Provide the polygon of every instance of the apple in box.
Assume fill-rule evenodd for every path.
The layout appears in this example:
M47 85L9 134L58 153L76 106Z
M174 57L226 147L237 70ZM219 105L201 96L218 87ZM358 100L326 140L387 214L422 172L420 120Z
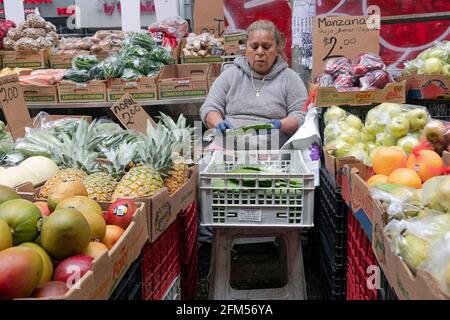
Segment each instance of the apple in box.
M110 205L106 214L105 218L108 225L115 225L120 227L125 230L131 222L134 214L137 209L137 205L133 200L129 199L119 199Z

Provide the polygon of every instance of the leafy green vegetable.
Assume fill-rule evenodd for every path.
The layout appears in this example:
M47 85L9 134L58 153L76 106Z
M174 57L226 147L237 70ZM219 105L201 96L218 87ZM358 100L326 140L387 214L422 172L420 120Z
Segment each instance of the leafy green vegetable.
M104 60L100 63L100 67L103 69L103 73L106 80L107 79L119 78L122 76L124 69L124 65L123 61L121 57L117 55L112 55L114 56L110 56Z
M138 32L140 33L135 33L129 36L125 39L125 46L132 46L134 45L139 46L150 51L151 51L156 44L156 43L152 36L149 32Z
M173 64L174 62L174 60L169 52L165 49L161 47L155 47L150 53L150 59L161 62L165 64Z
M64 73L63 79L65 79L73 81L78 83L82 83L86 82L90 80L90 78L87 70L71 69L67 69Z
M75 69L84 70L88 71L96 65L98 64L98 61L95 55L77 55L72 61L72 68Z
M134 69L129 68L125 68L123 73L121 79L128 81L136 80L142 77L143 75L138 71Z

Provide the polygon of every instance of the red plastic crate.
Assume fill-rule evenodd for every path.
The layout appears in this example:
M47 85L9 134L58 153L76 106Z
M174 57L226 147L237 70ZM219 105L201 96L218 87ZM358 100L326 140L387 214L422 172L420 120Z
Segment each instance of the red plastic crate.
M182 300L192 300L196 297L197 288L199 280L198 269L198 259L199 251L195 249L191 258L188 263L182 264L181 283L181 294Z
M197 247L198 220L198 209L197 202L193 202L189 207L181 212L180 217L180 232L181 254L181 260L182 264L187 263L194 253L194 251Z
M180 242L179 219L176 219L156 241L152 243L147 243L143 249L142 276L142 296L144 300L161 300L169 288L173 281L181 273L180 262Z
M367 267L374 265L378 265L377 260L373 252L370 241L359 223L351 211L348 214L347 251L347 300L378 300L377 288L369 289L367 285Z

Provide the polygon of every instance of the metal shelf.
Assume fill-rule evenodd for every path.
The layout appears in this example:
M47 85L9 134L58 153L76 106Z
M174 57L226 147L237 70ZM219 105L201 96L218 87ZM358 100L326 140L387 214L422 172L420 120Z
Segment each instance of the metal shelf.
M116 102L90 102L86 103L53 103L31 104L27 104L28 109L67 109L90 108L109 108ZM200 98L193 98L177 99L163 100L159 100L137 101L142 106L154 106L165 105L188 104L200 104L205 101L205 97Z

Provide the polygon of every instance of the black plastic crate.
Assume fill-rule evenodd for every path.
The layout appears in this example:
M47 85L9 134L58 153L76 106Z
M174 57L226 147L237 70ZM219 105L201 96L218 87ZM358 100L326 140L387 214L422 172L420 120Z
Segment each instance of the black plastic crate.
M337 185L334 178L330 175L326 169L322 167L320 170L320 208L321 210L320 215L325 215L335 231L342 232L346 232L347 226L347 206L342 197L340 188Z
M344 270L331 268L331 270L328 269L329 264L326 259L321 253L320 266L321 264L321 275L324 291L323 290L324 296L327 300L346 300L346 271Z
M337 233L329 229L325 221L320 222L323 226L319 227L321 251L327 258L327 259L332 267L345 269L347 264L347 260L346 233L343 232Z
M409 104L418 105L426 107L432 118L441 119L441 120L450 121L450 100L441 99L431 100L411 99L407 99L406 103Z
M378 299L381 300L398 300L398 298L392 287L390 285L385 276L383 272L381 272L381 287L378 291Z
M109 300L142 300L142 276L141 269L142 259L142 255L140 255L139 258L134 261L114 291Z

